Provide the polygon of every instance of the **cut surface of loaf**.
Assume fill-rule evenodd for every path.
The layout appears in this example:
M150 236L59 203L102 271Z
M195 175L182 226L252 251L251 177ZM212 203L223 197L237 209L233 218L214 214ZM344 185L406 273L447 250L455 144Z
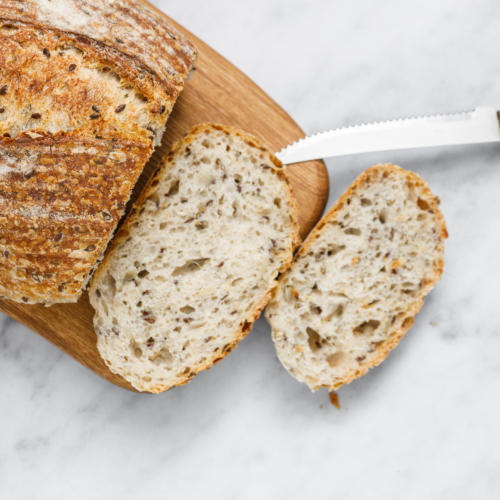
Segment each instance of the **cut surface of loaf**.
M208 368L228 354L249 331L270 297L277 283L278 274L290 264L298 239L297 209L286 177L277 159L254 138L228 127L207 124L196 127L174 147L133 208L92 280L89 296L95 311L94 322L99 352L111 370L121 375L139 391L160 392L187 382L201 370Z
M272 336L279 359L291 374L314 390L324 387L332 390L352 381L383 361L411 326L427 294L442 275L444 240L447 236L444 220L438 208L438 201L421 178L394 165L379 165L369 169L358 178L315 228L299 251L291 268L282 277L275 296L266 309L266 316L272 328Z
M80 295L124 211L132 189L156 145L160 142L166 122L196 55L194 48L158 15L139 2L94 0L3 0L0 6L0 295L19 302L36 303L75 302Z

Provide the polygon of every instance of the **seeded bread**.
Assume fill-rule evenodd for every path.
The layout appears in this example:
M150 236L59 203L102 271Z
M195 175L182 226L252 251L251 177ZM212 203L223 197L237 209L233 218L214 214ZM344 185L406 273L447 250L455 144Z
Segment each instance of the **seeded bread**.
M210 367L227 355L248 332L268 301L277 282L278 274L289 266L298 240L297 210L288 181L278 160L253 137L228 127L206 124L194 128L169 154L164 165L151 180L119 232L90 285L90 301L95 310L94 324L98 339L98 349L109 368L129 381L137 390L157 393L187 382L199 372Z
M279 359L291 374L314 390L323 387L333 390L361 376L384 360L411 326L427 295L442 274L444 243L447 234L444 220L438 208L438 200L419 176L392 165L380 165L369 169L357 179L312 232L298 253L290 270L282 276L277 293L266 309L266 316L272 328L272 335Z
M1 0L0 5L0 295L16 301L31 303L73 302L78 299L123 213L132 189L156 145L160 142L166 122L196 55L195 49L157 14L138 1L76 0Z

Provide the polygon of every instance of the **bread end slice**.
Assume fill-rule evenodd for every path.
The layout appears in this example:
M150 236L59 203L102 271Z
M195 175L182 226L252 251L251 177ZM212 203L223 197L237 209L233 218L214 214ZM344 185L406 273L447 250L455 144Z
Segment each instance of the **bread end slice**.
M291 265L294 251L299 242L296 204L287 178L279 161L254 137L232 128L214 124L203 124L196 127L167 154L164 164L150 181L119 232L91 284L89 296L95 310L94 323L99 351L109 368L129 381L137 390L157 393L188 382L198 373L220 361L248 334L277 284L278 275Z
M413 324L415 316L422 307L424 299L439 279L443 270L444 241L447 235L444 219L438 207L439 201L420 177L399 167L388 164L371 167L355 181L311 233L298 253L292 266L281 278L276 294L266 309L266 316L272 328L272 335L279 359L291 374L314 390L324 387L333 390L354 380L382 362Z

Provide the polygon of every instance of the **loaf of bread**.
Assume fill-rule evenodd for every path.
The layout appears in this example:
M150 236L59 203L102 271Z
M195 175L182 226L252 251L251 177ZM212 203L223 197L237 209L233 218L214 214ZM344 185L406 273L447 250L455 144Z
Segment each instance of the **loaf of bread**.
M290 265L298 239L297 209L288 181L278 160L253 137L228 127L208 124L196 127L174 147L160 170L151 180L118 233L91 283L89 294L91 303L95 310L94 325L98 338L98 349L109 368L124 377L139 391L160 392L187 382L200 371L209 368L228 354L247 333L269 300L280 272Z
M272 328L272 335L279 359L291 374L314 390L323 387L333 390L365 374L370 368L380 364L412 325L426 295L440 278L443 267L444 240L447 236L445 223L438 207L438 200L419 176L392 165L380 165L369 169L359 177L312 232L298 253L292 266L281 278L277 293L266 309L266 316Z
M0 295L15 301L30 303L74 302L78 299L122 215L136 181L155 146L160 142L166 122L196 55L195 49L157 14L138 1L76 0L1 0L0 5Z

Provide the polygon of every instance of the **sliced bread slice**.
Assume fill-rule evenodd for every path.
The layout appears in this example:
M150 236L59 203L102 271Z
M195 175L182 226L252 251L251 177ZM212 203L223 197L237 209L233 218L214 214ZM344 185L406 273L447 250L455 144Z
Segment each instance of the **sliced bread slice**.
M282 276L275 296L266 309L266 316L272 328L272 335L279 359L291 374L314 390L324 387L333 390L359 377L384 360L413 323L427 293L431 290L442 274L444 243L447 234L444 219L438 207L439 200L433 195L423 180L415 174L392 165L379 165L369 169L357 179L312 232L298 253L291 269Z
M160 392L187 382L200 371L209 368L228 354L249 331L270 298L279 274L290 265L298 240L297 208L286 176L278 160L253 137L231 128L206 123L195 128L175 146L162 167L149 183L113 242L90 287L90 301L95 310L94 324L101 356L112 371L121 375L139 391Z

